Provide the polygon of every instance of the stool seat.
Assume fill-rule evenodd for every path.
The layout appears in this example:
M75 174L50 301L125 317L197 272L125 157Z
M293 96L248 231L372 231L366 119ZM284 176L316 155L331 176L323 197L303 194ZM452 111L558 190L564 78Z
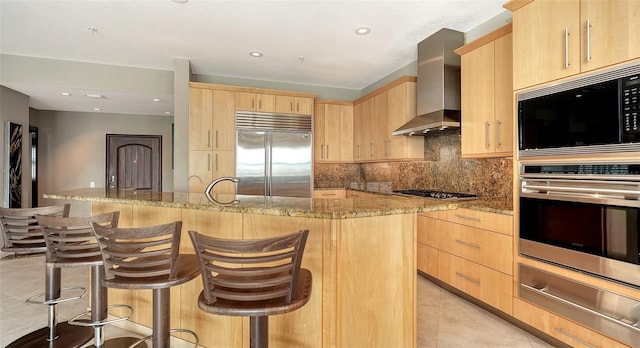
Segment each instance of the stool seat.
M291 301L286 301L284 297L276 299L249 301L237 301L219 298L216 302L208 304L206 300L204 292L201 292L198 299L198 307L206 313L231 316L267 316L287 313L302 307L309 301L312 287L312 276L309 270L301 268L298 278L297 283L294 287ZM247 289L248 294L253 290Z
M168 288L182 284L191 280L199 275L199 273L196 255L192 254L180 254L176 260L176 273L175 278L171 279L168 275L162 275L150 277L138 278L115 276L111 279L103 279L102 284L108 288L127 289L132 290ZM123 266L118 271L125 271Z
M47 215L68 217L70 209L70 203L63 206L50 206L31 208L0 208L0 231L2 232L4 243L1 250L5 252L12 252L15 256L42 253L46 252L47 248L44 237L35 217L37 215Z

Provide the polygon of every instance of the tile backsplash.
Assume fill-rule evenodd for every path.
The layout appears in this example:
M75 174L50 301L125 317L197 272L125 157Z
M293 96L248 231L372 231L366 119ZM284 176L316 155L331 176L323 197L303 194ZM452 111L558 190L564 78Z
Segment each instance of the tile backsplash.
M367 187L367 183L372 187L384 183L386 192L390 181L392 190L405 189L425 189L469 193L475 194L484 198L498 198L513 199L513 158L462 159L460 148L460 130L433 134L425 138L425 161L397 162L388 162L353 164L324 164L320 163L315 165L315 187L322 188L351 187L355 182L361 187Z

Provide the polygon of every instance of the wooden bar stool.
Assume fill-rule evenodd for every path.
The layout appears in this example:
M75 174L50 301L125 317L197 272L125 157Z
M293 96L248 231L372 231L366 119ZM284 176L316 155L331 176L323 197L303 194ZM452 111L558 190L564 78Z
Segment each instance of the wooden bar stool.
M58 217L35 215L42 230L47 246L47 270L52 269L86 267L91 267L91 310L83 313L69 320L69 324L93 329L94 347L102 348L111 347L127 347L139 339L132 337L124 337L116 338L106 341L104 335L104 326L110 324L128 319L132 312L132 307L125 305L108 305L108 295L107 290L101 283L104 273L103 261L99 247L92 229L89 223L94 223L111 227L117 227L119 218L119 211L85 217ZM126 308L129 314L108 321L108 308Z
M5 252L13 252L15 257L21 254L26 254L43 253L47 250L44 238L35 218L35 214L69 217L70 203L63 206L52 206L32 208L0 208L0 213L1 229L4 241L3 247L0 249Z
M308 229L294 233L271 238L247 240L233 240L210 237L193 231L189 231L197 256L203 283L203 290L199 296L198 303L200 309L208 313L233 316L250 316L250 348L268 348L268 316L286 313L300 308L308 302L312 287L312 276L310 271L300 267L308 233Z
M93 335L93 331L89 328L78 327L70 325L66 322L58 323L57 312L57 305L64 302L80 299L86 294L86 289L81 287L73 287L61 288L61 276L60 269L50 268L47 264L45 275L45 293L39 294L26 300L26 302L36 304L43 304L48 306L48 315L47 326L29 333L8 344L7 348L20 347L78 347L89 341ZM70 205L66 204L62 206L55 206L13 209L7 208L0 208L0 217L4 242L3 251L13 252L15 256L47 252L45 240L41 229L37 222L36 215L43 215L65 217L69 215ZM62 297L63 293L67 297Z
M193 331L179 329L170 331L170 287L177 286L193 279L199 275L196 256L192 254L179 254L179 250L182 221L167 224L135 228L112 228L93 223L91 225L96 235L104 259L105 275L102 282L105 287L131 290L138 289L153 289L153 321L152 325L153 335L140 340L141 344L150 339L154 348L169 347L170 332L185 332L194 336L196 347L198 343L198 337Z

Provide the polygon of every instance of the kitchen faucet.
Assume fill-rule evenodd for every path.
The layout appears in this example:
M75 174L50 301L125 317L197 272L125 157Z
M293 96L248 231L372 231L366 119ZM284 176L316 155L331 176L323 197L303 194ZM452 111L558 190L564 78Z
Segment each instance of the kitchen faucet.
M231 181L235 183L236 185L236 193L237 191L237 184L240 180L239 178L233 177L220 177L215 179L207 186L207 187L204 192L209 201L218 205L228 206L231 205L235 205L239 203L239 201L234 199L233 201L226 203L221 203L216 200L212 197L210 192L217 183L224 181Z

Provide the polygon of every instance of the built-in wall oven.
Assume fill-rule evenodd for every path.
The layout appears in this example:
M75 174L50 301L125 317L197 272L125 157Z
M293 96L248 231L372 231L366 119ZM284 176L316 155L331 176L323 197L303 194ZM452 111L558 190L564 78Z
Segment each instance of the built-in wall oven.
M609 162L519 163L519 255L592 275L640 290L640 161L634 162L615 163ZM626 296L542 270L522 262L519 266L519 297L599 331L634 347L640 347L640 299Z

